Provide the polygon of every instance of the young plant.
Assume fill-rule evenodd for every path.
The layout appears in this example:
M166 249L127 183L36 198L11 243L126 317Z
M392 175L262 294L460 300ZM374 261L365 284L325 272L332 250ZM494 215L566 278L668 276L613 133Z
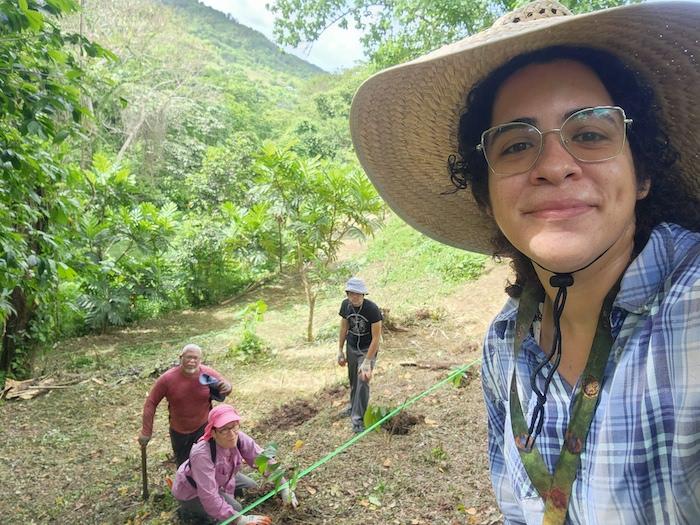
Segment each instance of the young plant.
M381 500L386 490L386 486L384 482L380 481L377 485L375 485L371 493L368 497L368 502L376 507L380 507L382 505Z
M262 321L264 313L267 311L267 305L263 300L259 300L248 305L236 314L236 317L242 319L241 326L241 338L238 344L229 348L229 356L243 362L249 362L257 360L265 356L268 352L269 348L266 342L257 335L256 331L258 322Z
M296 468L286 469L276 460L278 453L278 448L276 443L269 443L264 449L255 459L255 465L261 475L266 476L268 480L274 484L276 493L284 483L285 478L287 478L289 490L294 491L298 481L298 473Z
M478 375L478 370L467 369L464 372L457 374L453 370L451 373L455 375L450 378L450 382L457 388L461 388L465 387L470 383L472 379Z
M365 427L368 428L388 415L393 409L388 407L369 405L365 413L363 418ZM377 426L374 430L379 431L381 426Z

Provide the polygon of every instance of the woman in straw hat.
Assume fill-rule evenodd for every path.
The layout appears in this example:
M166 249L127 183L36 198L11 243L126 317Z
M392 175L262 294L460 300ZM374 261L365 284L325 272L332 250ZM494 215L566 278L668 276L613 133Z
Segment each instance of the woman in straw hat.
M700 98L700 4L687 1L641 4L574 16L556 2L540 0L503 17L488 30L371 77L359 90L352 105L351 128L357 154L370 178L397 213L416 228L449 245L511 258L516 277L506 290L510 299L491 325L485 340L482 375L488 415L490 468L496 496L507 523L584 523L589 524L700 523L700 143L698 102Z

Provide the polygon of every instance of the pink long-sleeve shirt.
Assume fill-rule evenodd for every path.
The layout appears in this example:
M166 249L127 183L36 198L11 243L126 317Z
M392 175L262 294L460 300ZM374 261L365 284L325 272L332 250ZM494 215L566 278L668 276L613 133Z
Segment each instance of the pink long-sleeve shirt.
M142 435L147 436L152 435L154 417L157 406L165 396L168 402L170 427L177 432L185 434L194 432L207 422L208 413L210 408L210 394L209 387L199 383L199 374L205 373L215 377L220 380L225 380L216 370L200 364L199 372L192 375L183 374L180 365L167 371L160 376L149 393L144 405L142 423Z
M184 501L198 497L206 513L211 517L218 520L223 520L235 514L236 510L222 497L221 492L233 495L235 488L235 475L241 468L243 461L253 467L255 459L263 450L252 438L243 432L238 433L238 447L227 449L216 445L216 462L212 463L210 445L208 441L200 441L192 447L189 461L182 464L178 469L172 488L173 495L179 500ZM187 479L187 475L193 478L198 487L194 488Z

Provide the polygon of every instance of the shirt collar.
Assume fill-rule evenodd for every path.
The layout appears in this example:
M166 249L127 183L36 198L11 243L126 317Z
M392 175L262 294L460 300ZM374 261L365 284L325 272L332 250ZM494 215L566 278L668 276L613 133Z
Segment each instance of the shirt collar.
M620 285L620 290L614 302L615 307L639 314L649 310L651 304L663 286L673 268L677 265L678 256L684 254L686 250L679 250L677 244L678 237L684 230L675 224L663 223L654 228L647 243L643 249L626 270Z
M504 339L506 330L510 322L515 323L517 314L519 301L516 299L510 298L504 307L494 320L493 324L495 332L500 339Z

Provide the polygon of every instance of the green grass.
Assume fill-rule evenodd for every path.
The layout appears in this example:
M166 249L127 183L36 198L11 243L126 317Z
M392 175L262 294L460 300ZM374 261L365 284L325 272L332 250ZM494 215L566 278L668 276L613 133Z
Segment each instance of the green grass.
M422 279L427 275L437 276L445 283L456 283L476 279L483 273L488 257L484 255L468 252L441 244L418 232L393 215L387 222L386 226L369 246L366 257L369 262L385 261L385 271L382 277L382 284L410 282Z

